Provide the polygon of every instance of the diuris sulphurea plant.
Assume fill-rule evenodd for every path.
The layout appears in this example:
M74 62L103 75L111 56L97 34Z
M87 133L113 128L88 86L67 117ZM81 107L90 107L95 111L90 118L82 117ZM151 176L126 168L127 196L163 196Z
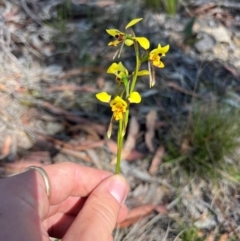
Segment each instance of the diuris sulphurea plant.
M164 64L161 60L169 50L169 45L163 46L160 43L156 48L149 51L150 43L146 37L140 36L136 36L132 28L136 24L140 22L143 18L138 18L130 21L126 26L124 32L117 29L108 29L105 31L115 39L107 44L109 46L118 47L114 57L120 57L121 53L129 48L133 47L135 52L136 59L134 72L129 74L129 72L122 62L113 62L108 69L107 73L115 75L115 79L116 85L115 92L111 95L105 92L101 92L96 94L97 99L102 102L108 103L113 113L112 116L107 133L108 138L110 138L114 122L118 122L118 127L117 144L118 148L117 155L116 173L117 175L120 171L121 153L125 134L128 123L129 115L129 106L133 103L137 104L141 102L141 95L135 89L135 87L139 77L147 75L149 76L149 84L150 88L154 86L155 82L154 68L164 68ZM148 70L141 69L141 64L147 61L148 63Z

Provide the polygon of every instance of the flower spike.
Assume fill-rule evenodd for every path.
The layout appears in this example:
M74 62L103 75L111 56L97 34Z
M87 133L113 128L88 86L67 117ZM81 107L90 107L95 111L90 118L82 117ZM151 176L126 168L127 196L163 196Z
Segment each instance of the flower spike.
M135 68L129 73L128 69L124 66L122 62L114 62L108 67L107 72L109 74L113 74L116 79L116 84L114 96L109 95L107 92L101 92L96 94L96 98L100 101L108 104L112 111L112 115L107 132L107 137L110 138L111 136L114 122L118 122L117 147L117 151L116 174L119 174L121 170L120 164L122 159L121 154L124 145L124 138L129 120L130 106L133 103L137 104L141 102L142 98L140 94L135 90L138 83L138 77L145 76L149 76L149 82L150 88L154 86L155 82L155 67L160 68L164 68L164 64L162 61L162 57L164 57L169 50L169 45L162 46L160 44L155 48L148 51L150 47L150 42L146 37L140 36L136 36L132 28L142 20L142 18L136 18L127 23L123 31L114 28L105 30L114 39L107 45L115 47L117 51L113 54L113 59L116 57L120 57L124 46L132 46L135 52ZM143 63L148 63L148 70L143 68Z

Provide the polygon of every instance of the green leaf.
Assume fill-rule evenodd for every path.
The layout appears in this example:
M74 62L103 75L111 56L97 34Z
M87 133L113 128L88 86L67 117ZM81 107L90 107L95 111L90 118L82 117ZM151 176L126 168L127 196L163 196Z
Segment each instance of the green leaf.
M184 30L183 31L184 37L187 38L193 35L192 28L193 30L193 24L194 26L195 20L197 18L193 17L187 24Z

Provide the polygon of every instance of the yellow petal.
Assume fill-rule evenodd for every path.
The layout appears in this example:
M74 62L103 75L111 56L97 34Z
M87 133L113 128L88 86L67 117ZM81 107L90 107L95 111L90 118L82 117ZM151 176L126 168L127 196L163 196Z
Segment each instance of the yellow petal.
M110 42L109 41L108 46L112 46L116 47L120 42L121 44L121 41L117 40L115 40Z
M113 62L109 68L108 67L107 73L112 74L118 75L121 71L124 75L128 76L126 75L128 75L128 70L126 69L122 63L123 62L119 62L118 64L114 62L114 64Z
M162 48L160 44L159 43L158 47L152 50L149 55L150 57L154 55L156 55L163 54L160 56L165 56L165 53L168 52L168 51L170 47L171 46L167 45L163 47Z
M150 53L149 55L151 59L154 55L158 55L158 49L153 49Z
M147 70L142 70L138 72L137 76L140 76L149 75L149 71Z
M164 62L158 61L152 61L153 65L159 68L164 68L165 67L163 63Z
M121 34L124 35L125 35L125 34L121 32L117 29L106 29L106 32L110 35L114 37L116 37L117 34L117 36Z
M167 45L163 47L162 46L162 51L165 52L167 52L168 51L170 47L169 44Z
M107 73L111 74L115 74L118 70L118 64L114 62L114 64L113 62L109 68L108 67Z
M171 46L167 45L163 47L162 48L160 44L159 43L158 48L160 47L161 50L160 50L162 54L165 54L167 51L168 53L168 51L170 47Z
M110 106L113 107L114 107L115 104L121 104L124 108L128 106L127 105L126 101L124 101L121 97L117 96L110 102Z
M136 39L140 45L140 46L146 50L149 49L150 45L150 43L148 39L144 37L134 37L134 39Z
M96 93L96 98L102 102L109 103L111 99L111 95L110 95L105 92L101 92L97 94Z
M129 22L126 26L125 29L126 29L134 25L143 19L144 18L136 18L138 19L134 19Z
M124 66L121 61L120 63L119 61L118 66L118 71L123 72L127 75L128 75L128 71Z
M132 103L140 103L141 101L141 97L139 93L135 91L136 92L132 92L128 98L129 102Z
M133 40L129 39L127 39L123 42L128 46L130 46L134 43Z
M118 70L121 71L125 71L127 69L123 66L122 62L119 62L118 65Z

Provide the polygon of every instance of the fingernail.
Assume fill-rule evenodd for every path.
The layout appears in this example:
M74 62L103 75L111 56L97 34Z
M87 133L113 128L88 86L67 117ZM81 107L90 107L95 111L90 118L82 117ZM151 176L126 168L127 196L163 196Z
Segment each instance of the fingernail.
M125 180L122 176L118 175L116 175L112 177L113 179L109 186L109 190L111 195L117 200L117 202L121 204L125 199L127 194L127 184Z

